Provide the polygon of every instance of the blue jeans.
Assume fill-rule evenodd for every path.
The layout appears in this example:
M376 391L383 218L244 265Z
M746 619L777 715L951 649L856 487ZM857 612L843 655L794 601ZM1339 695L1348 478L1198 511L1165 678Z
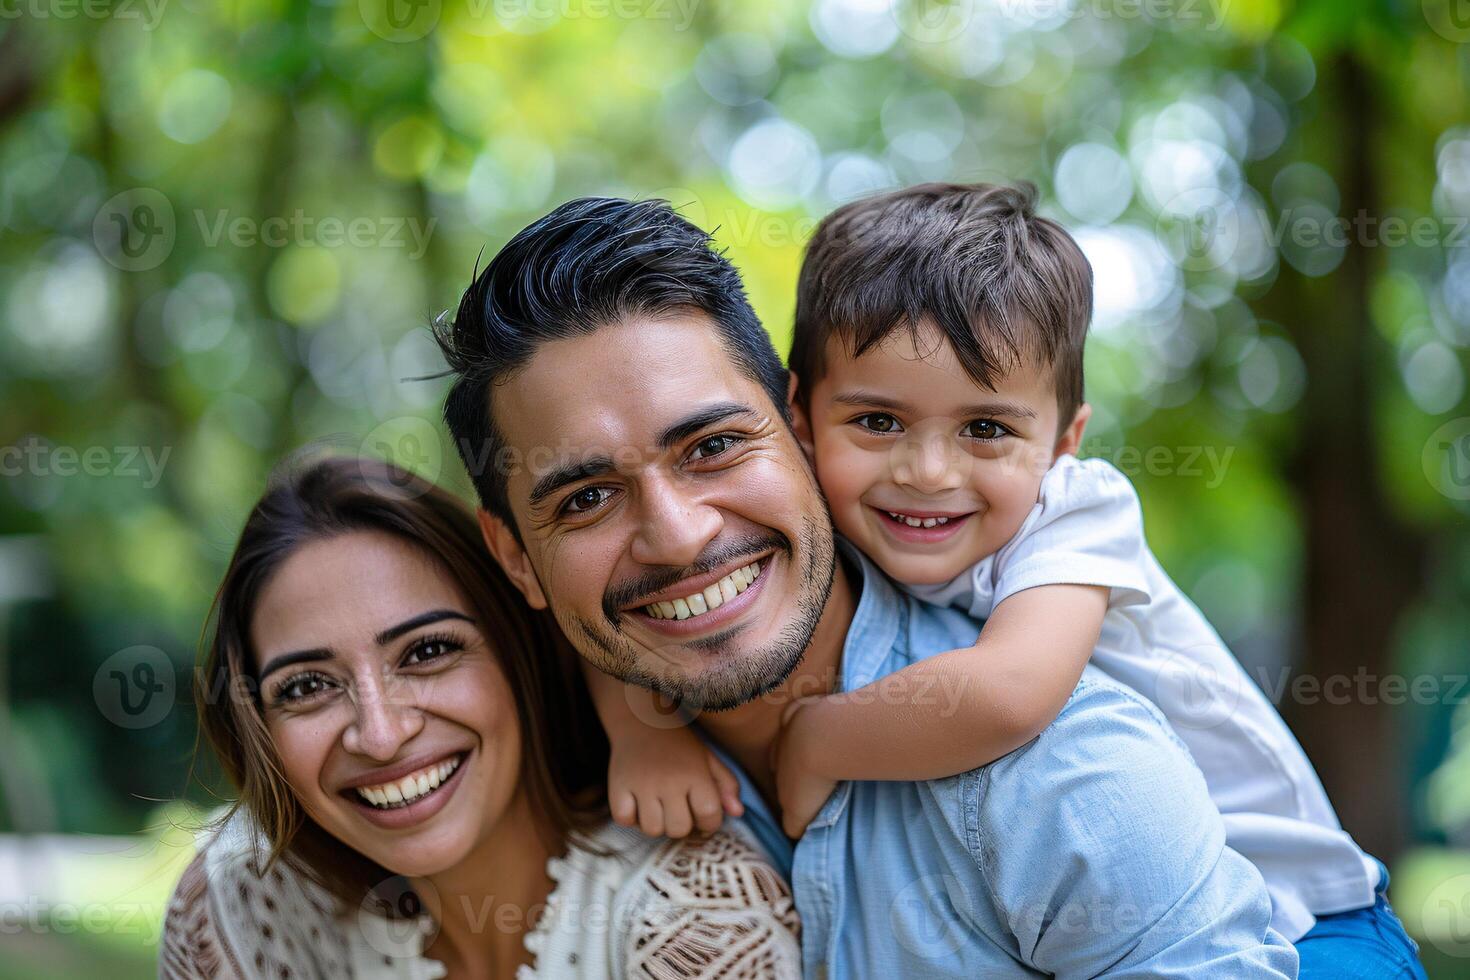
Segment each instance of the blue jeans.
M1376 890L1376 902L1372 907L1319 917L1313 928L1296 943L1300 958L1299 980L1397 980L1401 978L1427 979L1418 957L1418 947L1407 934L1387 900L1388 870L1379 861L1380 881Z

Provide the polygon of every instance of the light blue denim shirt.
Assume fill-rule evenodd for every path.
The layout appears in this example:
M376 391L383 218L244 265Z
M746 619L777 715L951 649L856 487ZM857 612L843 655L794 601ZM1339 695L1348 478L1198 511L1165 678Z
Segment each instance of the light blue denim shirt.
M794 848L751 783L740 771L746 826L792 883L802 921L804 969L807 978L1013 977L1297 977L1296 949L1270 928L1271 908L1264 882L1254 866L1226 846L1221 819L1188 752L1153 706L1089 668L1056 721L1034 741L990 765L952 778L923 782L853 782L840 784ZM925 657L973 643L979 625L961 611L928 605L902 593L852 546L839 538L839 548L859 570L852 585L863 590L844 645L840 687L850 691Z

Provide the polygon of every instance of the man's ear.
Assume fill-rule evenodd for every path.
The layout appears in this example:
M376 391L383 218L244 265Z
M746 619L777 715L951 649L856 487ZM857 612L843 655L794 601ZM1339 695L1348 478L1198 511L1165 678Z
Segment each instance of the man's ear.
M535 609L546 609L548 604L538 579L525 551L512 530L503 520L480 507L476 512L486 546L507 575L523 594L528 604Z
M1059 436L1054 451L1054 458L1066 454L1077 455L1086 425L1090 418L1092 410L1090 404L1084 402L1078 408L1072 420Z
M803 409L797 398L798 378L794 372L789 372L788 393L788 405L792 418L792 427L797 440L810 462L814 461L815 455L811 427L807 412Z

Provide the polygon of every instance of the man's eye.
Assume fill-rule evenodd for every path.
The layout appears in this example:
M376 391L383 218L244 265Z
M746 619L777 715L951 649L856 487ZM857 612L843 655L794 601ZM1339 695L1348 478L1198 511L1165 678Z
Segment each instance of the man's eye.
M734 437L727 435L716 435L708 437L700 442L695 447L693 455L695 459L709 459L721 455L730 449L738 440Z
M568 513L584 513L598 506L606 499L604 495L610 493L605 488L597 487L587 487L576 492L567 499L564 509Z
M872 432L883 433L898 431L900 427L896 419L892 416L885 413L870 413L855 420L860 426Z
M1007 429L995 421L986 419L972 422L966 427L966 434L974 438L985 440L998 439L1009 433Z

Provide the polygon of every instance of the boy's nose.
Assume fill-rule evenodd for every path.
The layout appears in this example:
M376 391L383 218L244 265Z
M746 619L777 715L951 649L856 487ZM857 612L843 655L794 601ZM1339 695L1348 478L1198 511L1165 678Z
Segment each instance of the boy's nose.
M892 468L894 481L923 493L932 494L953 490L963 486L966 475L964 453L941 438L901 440L893 451Z

